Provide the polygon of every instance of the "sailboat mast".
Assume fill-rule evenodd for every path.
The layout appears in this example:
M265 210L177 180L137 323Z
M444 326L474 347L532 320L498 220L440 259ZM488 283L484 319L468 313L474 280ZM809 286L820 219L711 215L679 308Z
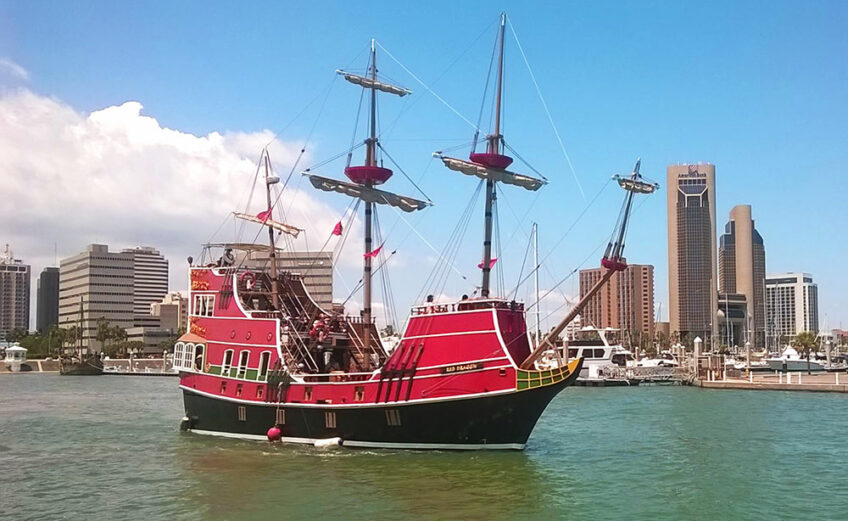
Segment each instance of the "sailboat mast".
M363 349L368 359L364 361L366 368L370 367L371 332L370 326L372 315L372 256L366 255L364 259L363 288L363 308L362 312L363 326ZM377 166L376 155L376 89L371 87L370 124L370 135L366 143L366 166ZM366 200L365 209L365 253L373 252L372 237L372 221L373 203ZM376 52L375 39L371 40L371 79L376 83ZM365 185L369 188L373 186L373 182L368 181Z
M535 339L537 346L540 341L540 302L539 279L538 241L538 225L534 221L533 226L534 258L534 277L535 299Z
M272 309L277 309L278 301L278 276L274 230L270 225L268 227L270 251L269 255L271 274ZM272 206L270 186L271 186L269 168L269 157L266 149L265 158L265 177L266 193L267 211L270 212Z
M484 246L482 269L482 276L481 297L485 298L489 297L490 289L491 255L491 251L493 220L493 205L495 198L495 181L488 177L486 184ZM502 13L499 35L499 46L498 69L495 115L495 123L493 133L488 136L487 153L492 154L499 154L501 137L500 129L501 121L501 111L503 76L503 57L505 22L505 13Z

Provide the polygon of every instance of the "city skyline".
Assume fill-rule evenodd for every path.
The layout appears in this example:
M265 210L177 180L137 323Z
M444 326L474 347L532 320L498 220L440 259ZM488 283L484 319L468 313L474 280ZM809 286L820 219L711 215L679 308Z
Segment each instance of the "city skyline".
M0 148L9 161L0 167L0 179L18 204L2 209L9 242L36 274L54 258L54 244L63 257L92 242L156 245L172 263L171 289L187 286L184 257L196 254L229 211L244 208L259 150L319 93L330 92L325 112L339 114L344 132L319 119L301 166L311 166L348 145L357 100L335 88L323 90L336 67L364 67L355 57L372 36L466 118L474 119L480 98L463 84L483 84L491 41L473 39L487 28L488 17L468 17L482 6L451 6L451 14L481 21L460 29L441 19L425 25L415 19L425 8L413 5L408 17L384 12L353 30L349 20L355 10L345 5L323 21L340 36L337 42L317 41L299 21L314 18L314 7L301 6L287 17L272 8L267 20L287 20L285 42L263 21L257 31L237 14L224 25L236 31L214 41L215 66L201 65L210 35L205 30L232 14L213 7L200 14L189 35L156 25L158 18L136 8L102 5L103 18L40 3L1 4L10 29L0 39L0 125ZM610 174L625 171L641 155L646 176L662 182L662 170L672 163L708 161L717 165L716 212L721 216L740 203L756 208L758 230L769 239L769 272L810 272L820 287L820 314L831 327L848 324L848 285L830 260L848 255L837 226L846 216L836 188L844 184L834 166L845 162L845 129L835 123L846 118L840 88L847 76L844 62L824 59L848 48L834 11L846 11L841 4L806 6L778 3L766 13L741 5L738 19L721 17L721 5L681 9L672 4L643 7L554 7L542 17L538 6L516 6L508 12L574 166L572 173L553 136L514 41L508 41L506 112L507 133L518 150L552 181L536 198L507 194L501 203L502 239L512 252L502 258L508 294L516 279L529 227L516 223L526 212L540 222L540 245L550 272L542 270L544 292L589 256L584 268L597 264L590 254L611 228L620 198L611 190L600 191ZM439 251L473 190L473 183L449 182L428 153L466 141L469 127L385 54L380 54L383 71L415 91L405 108L386 107L385 122L397 120L384 144L436 205L412 222ZM660 237L666 223L662 195L647 199L637 210L628 242L629 262L655 265L656 294L667 319L666 246ZM436 255L390 212L385 214L390 246L399 249L391 267L400 315L415 301L422 264L428 272ZM339 201L302 190L290 216L312 228L309 246L319 245L345 210ZM286 175L318 116L321 95L304 118L298 119L272 145L272 159ZM480 231L472 226L458 257L462 274L476 281ZM107 14L130 25L142 41L155 35L163 47L128 42L106 22ZM667 27L682 27L695 18L709 31L705 38L670 40ZM549 296L542 316L553 314L565 297L578 295L576 276ZM358 254L349 244L338 266L351 287L358 278ZM590 199L602 191L578 228L560 241L564 231L586 206L581 191ZM190 7L174 6L168 17L177 21L197 16ZM746 16L756 14L758 33L742 37ZM455 296L468 291L468 284L453 279L445 291ZM310 60L290 51L293 45L306 46ZM393 186L414 191L400 175ZM338 279L335 292L344 298L348 292ZM331 164L325 173L337 174L343 165ZM609 29L602 42L594 36L598 29ZM293 70L303 81L284 81ZM208 172L217 182L198 183ZM249 49L263 49L261 61Z

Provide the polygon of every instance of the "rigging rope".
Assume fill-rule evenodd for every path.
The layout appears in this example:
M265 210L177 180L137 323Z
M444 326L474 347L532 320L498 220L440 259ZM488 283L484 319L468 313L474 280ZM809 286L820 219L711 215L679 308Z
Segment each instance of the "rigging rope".
M556 126L543 96L541 90L524 51L517 36L514 26L510 18L509 25L517 46L523 59L546 114L549 122L553 129L558 142L572 173L574 179L584 201L586 201L586 196L566 149L564 143Z

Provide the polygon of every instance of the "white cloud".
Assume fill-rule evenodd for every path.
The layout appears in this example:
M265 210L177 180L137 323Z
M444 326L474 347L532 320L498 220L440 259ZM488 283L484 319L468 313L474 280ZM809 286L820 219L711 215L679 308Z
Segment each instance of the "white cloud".
M142 105L134 100L87 114L79 113L63 102L23 89L3 94L0 98L0 180L5 200L0 207L1 241L11 243L17 256L33 265L34 279L44 265L53 265L54 242L58 245L58 258L76 254L91 242L107 243L113 249L146 244L160 249L171 262L171 284L174 291L186 287L185 257L199 253L199 245L208 240L229 212L244 209L262 147L269 144L270 156L282 178L289 172L302 144L276 141L270 131L223 133L213 132L203 137L164 127L154 118L142 114ZM308 229L309 248L316 249L325 241L341 213L309 192L289 187L282 200L291 224ZM265 209L261 183L252 199L251 213ZM343 263L359 265L362 256L348 246ZM214 238L223 241L235 239L232 222ZM256 225L248 224L243 239L251 241L258 231ZM306 249L306 239L298 239L297 247ZM355 244L362 241L354 234L347 242ZM339 207L348 202L339 196Z
M0 73L5 74L17 79L26 81L29 80L29 73L25 68L8 58L4 57L0 57Z

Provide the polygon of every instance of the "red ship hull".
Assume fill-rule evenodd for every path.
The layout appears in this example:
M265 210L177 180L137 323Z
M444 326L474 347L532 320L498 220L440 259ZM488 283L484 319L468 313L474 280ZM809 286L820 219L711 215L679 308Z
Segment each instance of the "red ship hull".
M308 340L295 344L302 335L285 324L299 323L283 310L273 313L250 309L250 298L244 288L244 274L232 269L192 268L191 329L175 347L175 365L180 368L186 415L183 428L199 433L264 440L270 427L280 428L283 441L305 443L337 437L344 446L365 447L457 449L522 449L542 413L555 395L575 380L583 361L579 359L551 370L523 370L517 366L531 351L520 303L498 300L467 300L448 305L415 307L397 349L378 361L379 368L369 371L350 370L365 358L356 352L357 321L346 318L339 328L347 335L327 347L328 356L349 361L349 369L323 373L298 369L295 358L311 348ZM298 281L294 281L288 294L297 309L310 316L320 312Z

